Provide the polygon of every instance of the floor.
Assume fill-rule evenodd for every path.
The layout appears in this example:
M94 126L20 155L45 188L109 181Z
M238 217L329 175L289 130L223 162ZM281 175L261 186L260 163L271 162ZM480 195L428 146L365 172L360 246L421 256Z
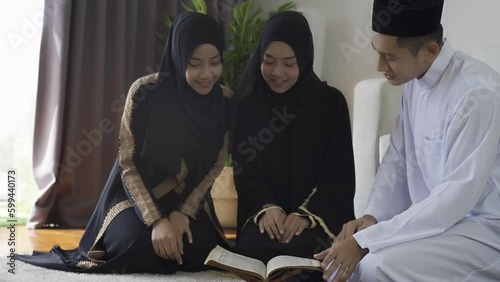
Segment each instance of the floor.
M22 254L30 254L33 250L42 251L49 251L54 245L58 245L65 249L69 249L76 248L84 231L83 229L40 229L34 230L28 229L23 225L21 226L16 226L15 231L15 237L6 226L0 229L0 254L2 255L10 253L10 248L8 238L13 237L15 244L15 252Z
M33 250L42 251L49 251L54 245L58 245L63 249L73 249L77 247L80 239L85 229L35 229L37 230L27 229L24 225L15 226L15 233L11 233L8 227L0 227L0 256L8 255L12 247L12 242L15 242L15 252L21 254L31 254ZM234 230L225 230L226 237L234 239L236 235ZM12 240L8 240L12 237Z

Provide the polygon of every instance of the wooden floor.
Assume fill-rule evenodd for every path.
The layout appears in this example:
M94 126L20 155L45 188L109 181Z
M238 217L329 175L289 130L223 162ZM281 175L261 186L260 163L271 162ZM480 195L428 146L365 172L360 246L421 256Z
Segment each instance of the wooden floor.
M15 241L15 252L21 254L31 254L33 250L42 251L49 251L54 245L58 245L63 249L73 249L79 246L78 245L81 237L83 235L84 229L35 229L37 230L28 229L24 226L16 226L14 239ZM9 238L11 237L11 233L9 229L5 227L0 227L0 255L6 255L10 253ZM226 237L234 239L235 237L235 230L226 230Z
M49 251L54 245L58 245L63 249L72 249L77 247L80 239L84 231L83 229L38 229L34 230L28 229L24 226L16 226L15 241L16 253L25 254L31 254L33 250L42 251ZM8 240L10 236L10 231L5 227L0 228L0 254L2 255L10 252L8 244Z

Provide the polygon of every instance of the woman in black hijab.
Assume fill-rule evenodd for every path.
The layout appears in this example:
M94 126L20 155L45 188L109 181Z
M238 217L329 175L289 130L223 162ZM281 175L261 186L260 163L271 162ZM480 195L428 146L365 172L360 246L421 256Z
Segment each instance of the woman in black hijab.
M205 269L204 261L209 251L219 244L227 247L222 229L215 215L210 190L215 178L221 171L227 158L228 142L228 94L218 83L222 70L222 54L224 46L223 29L212 17L196 13L186 13L177 17L170 32L163 56L159 73L140 78L132 85L127 98L120 131L120 149L118 157L95 210L77 249L63 250L56 246L48 253L34 252L32 256L17 256L22 261L50 268L76 272L123 273L173 273L177 271L197 271Z
M285 254L311 258L317 251L329 246L344 223L354 218L353 201L355 186L353 153L348 109L345 98L340 91L320 81L313 70L313 47L311 31L306 19L298 12L282 12L271 17L264 27L261 38L239 83L232 100L238 107L232 147L235 175L235 182L238 194L238 223L236 252L267 262L272 257Z

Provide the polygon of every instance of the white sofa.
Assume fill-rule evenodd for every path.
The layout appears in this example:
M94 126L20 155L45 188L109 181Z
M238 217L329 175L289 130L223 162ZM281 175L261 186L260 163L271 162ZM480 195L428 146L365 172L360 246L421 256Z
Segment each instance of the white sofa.
M367 202L372 184L379 164L388 146L390 135L395 125L399 113L402 90L402 86L392 86L384 78L378 79L370 79L361 81L355 86L354 93L353 126L353 142L355 162L356 182L356 192L354 201L355 213L356 217L362 216ZM487 63L500 74L500 46L487 46L476 48L472 51L471 55L476 58Z
M356 192L354 202L355 214L357 218L364 214L364 210L378 166L388 144L389 135L393 130L399 111L400 99L402 92L402 87L395 87L388 83L386 79L370 79L361 81L355 86L354 93L353 126L353 145L355 162L356 184Z

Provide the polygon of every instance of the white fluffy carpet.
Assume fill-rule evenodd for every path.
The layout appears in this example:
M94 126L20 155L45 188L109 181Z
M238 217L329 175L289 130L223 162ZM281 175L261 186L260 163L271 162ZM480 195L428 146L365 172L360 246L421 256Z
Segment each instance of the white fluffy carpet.
M63 281L68 282L103 281L131 282L144 281L148 282L153 281L169 282L206 281L243 281L233 275L215 271L207 271L194 273L180 272L173 275L143 274L80 274L47 269L31 265L18 261L15 264L15 274L8 273L7 257L2 255L0 259L0 281L32 282L36 281L45 282Z

